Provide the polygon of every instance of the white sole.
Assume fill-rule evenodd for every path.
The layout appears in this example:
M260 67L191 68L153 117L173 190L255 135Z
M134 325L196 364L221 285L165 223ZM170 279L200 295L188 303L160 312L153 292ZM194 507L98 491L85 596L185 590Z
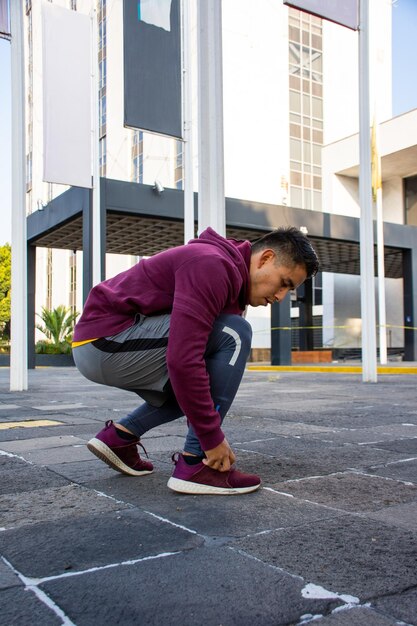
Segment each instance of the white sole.
M248 493L255 491L260 487L260 484L251 487L233 488L223 488L200 484L171 477L167 484L168 488L176 492L197 495L236 495Z
M113 469L127 475L134 476L140 476L149 474L153 472L153 470L146 470L138 471L131 468L122 462L120 458L105 444L101 441L93 437L87 444L88 449L96 456L103 461Z

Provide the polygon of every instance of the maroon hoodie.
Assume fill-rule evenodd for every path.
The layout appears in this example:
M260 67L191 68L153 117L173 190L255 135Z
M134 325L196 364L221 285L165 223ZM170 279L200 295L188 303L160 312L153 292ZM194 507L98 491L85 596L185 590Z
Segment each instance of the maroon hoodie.
M251 244L247 241L239 241L223 238L209 227L196 239L183 246L176 247L142 260L131 268L95 286L90 292L81 317L76 326L73 342L114 335L133 325L137 312L147 316L171 313L167 355L167 363L170 381L177 400L194 429L203 449L208 450L220 444L224 438L221 428L221 420L211 398L209 381L205 366L204 355L214 320L222 313L232 313L241 315L248 301Z

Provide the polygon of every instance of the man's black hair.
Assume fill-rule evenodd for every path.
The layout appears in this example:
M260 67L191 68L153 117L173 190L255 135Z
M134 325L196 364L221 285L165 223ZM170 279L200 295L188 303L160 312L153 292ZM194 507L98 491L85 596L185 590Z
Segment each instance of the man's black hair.
M290 227L280 227L266 234L252 243L252 253L259 252L270 247L275 253L279 263L289 266L300 265L304 265L307 273L307 278L314 276L319 271L319 261L316 253L309 240L298 228L292 226Z

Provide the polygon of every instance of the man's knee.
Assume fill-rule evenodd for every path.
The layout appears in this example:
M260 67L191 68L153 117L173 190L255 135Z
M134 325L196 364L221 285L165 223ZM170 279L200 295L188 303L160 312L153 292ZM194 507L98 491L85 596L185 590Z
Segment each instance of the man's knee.
M234 357L232 359L234 363L242 358L246 362L250 353L252 337L252 330L251 326L243 317L236 315L225 316L222 335L226 338L226 345L229 345L229 349L233 350Z
M252 340L252 327L246 319L241 316L237 315L232 315L226 324L231 328L239 335L241 343L246 347L250 348Z

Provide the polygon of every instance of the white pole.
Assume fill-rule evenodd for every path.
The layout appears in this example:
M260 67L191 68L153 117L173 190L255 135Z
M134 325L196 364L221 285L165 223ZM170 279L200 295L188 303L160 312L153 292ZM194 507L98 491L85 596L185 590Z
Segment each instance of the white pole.
M376 206L377 228L377 240L378 294L379 326L379 342L380 364L383 365L387 364L387 348L386 325L386 312L385 289L384 245L384 241L382 203L382 188L377 188Z
M362 382L377 382L375 297L372 202L370 129L369 80L369 0L360 0L359 48L359 140L360 162L359 188L360 208L360 254L361 290L362 342Z
M10 1L11 35L12 116L12 220L11 255L11 282L12 286L11 309L11 349L10 372L10 391L22 391L28 389L27 343L28 337L27 318L27 242L25 196L25 111L24 70L23 14L21 0Z
M184 244L195 237L194 220L194 201L193 178L192 124L192 98L191 47L190 36L191 38L190 0L182 0L182 14L183 66L183 160L184 186Z
M100 125L99 114L99 88L98 65L98 31L97 12L94 0L91 21L92 34L91 69L91 91L92 113L92 128L91 132L92 140L92 226L92 282L93 286L102 281L101 272L101 221L100 198L100 181L99 158L99 129Z
M199 0L197 4L198 18L198 65L199 69L198 84L199 116L198 122L199 134L199 183L198 206L198 232L201 233L208 225L224 236L226 231L224 184L223 110L222 67L222 0Z

